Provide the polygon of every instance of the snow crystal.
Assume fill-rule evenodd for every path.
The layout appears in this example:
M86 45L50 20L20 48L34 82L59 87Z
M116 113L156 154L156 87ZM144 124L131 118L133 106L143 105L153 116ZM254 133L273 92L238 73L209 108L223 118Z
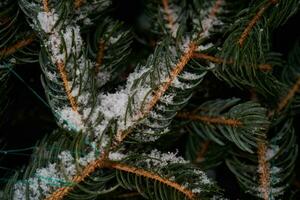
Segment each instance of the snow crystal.
M119 40L123 34L118 34L118 35L114 37L115 36L111 36L109 39L109 43L111 44L114 44L119 41Z
M69 178L71 179L76 173L76 167L74 163L74 159L70 152L71 151L62 151L58 156L58 157L61 161L61 163L62 163L64 167L64 171Z
M143 156L145 156L150 157L146 159L142 162L146 162L148 168L150 169L153 167L164 167L170 164L179 163L183 163L181 164L188 163L188 161L184 160L182 157L178 156L177 157L177 152L175 153L170 152L166 153L162 153L156 149L154 149L149 153L151 154L143 154Z
M84 24L87 25L92 25L93 24L90 18L86 17L83 21Z
M186 80L196 80L202 77L201 76L201 75L196 74L184 71L180 76L181 77Z
M129 95L128 94L125 90L122 90L115 93L111 93L105 94L100 95L99 97L101 100L101 105L103 105L104 106L100 106L101 111L104 115L106 119L110 119L120 117L125 115L126 109L128 102Z
M66 123L69 129L72 130L80 131L81 130L84 128L84 125L81 119L81 117L79 113L74 111L71 107L65 107L60 111L56 111L60 116L59 122L62 124Z
M168 105L168 104L172 104L173 102L173 100L175 96L174 94L165 94L161 97L160 101Z
M97 80L97 85L98 87L102 87L104 85L109 81L111 77L111 73L110 73L106 71L99 71L97 75L97 79L96 82Z
M266 155L266 159L269 160L273 158L278 152L280 150L278 145L270 145L268 149L267 150Z
M54 26L59 18L57 14L52 11L48 12L39 12L37 16L37 18L41 28L47 33L51 33L52 29L53 31Z
M95 151L90 151L92 152L89 152L86 156L79 158L78 163L83 166L89 165L88 164L96 159Z
M187 83L184 83L178 80L177 76L173 81L172 84L172 86L176 88L182 89L184 89L182 90L187 89L191 88L191 85Z
M108 158L109 156L109 160L114 161L119 161L125 158L127 156L125 154L118 152L110 152Z
M178 29L179 28L178 17L179 19L178 15L181 11L181 9L180 7L173 4L169 4L169 8L168 10L161 8L161 12L165 13L164 14L164 18L166 22L165 25L168 30L169 28L172 37L176 38ZM169 16L173 20L170 24L169 20Z
M205 45L199 45L197 49L199 51L203 51L208 49L212 47L213 46L215 46L211 43L209 43Z

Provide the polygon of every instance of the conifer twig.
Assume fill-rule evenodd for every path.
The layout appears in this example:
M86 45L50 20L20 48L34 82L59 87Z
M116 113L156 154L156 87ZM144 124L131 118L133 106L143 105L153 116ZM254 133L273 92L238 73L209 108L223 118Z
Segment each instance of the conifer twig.
M0 58L9 56L10 55L11 55L20 49L30 44L34 41L35 37L35 35L34 34L30 34L28 37L21 40L17 42L11 46L3 49L1 50L0 51Z
M169 1L167 0L162 0L163 8L167 16L167 21L169 25L169 27L172 31L174 28L174 23L175 23L174 19L172 15L172 12L169 6Z
M208 54L200 53L195 52L193 55L193 58L199 59L203 59L208 61L211 62L218 64L223 64L221 63L230 64L234 64L234 60L226 60L226 61L222 58L209 55ZM262 64L258 65L258 69L261 71L267 72L272 70L272 66L270 64L266 63L267 64Z
M238 42L241 48L242 47L246 39L250 33L253 28L261 18L266 10L273 4L276 4L277 2L277 0L269 0L266 4L261 7L257 13L252 19L246 27L242 33L238 41Z
M179 60L179 61L170 73L170 76L166 80L159 88L158 90L154 92L154 95L147 105L146 105L144 110L135 117L137 120L141 119L147 115L152 109L160 99L161 97L166 91L170 86L175 78L180 74L188 62L193 58L193 54L198 46L193 41L189 44L188 48ZM124 140L132 131L133 127L132 126L124 130L119 131L115 138L113 145L109 150L109 151L119 146ZM93 167L89 166L85 167L83 171L88 171L91 173L85 173L86 176L79 176L78 180L84 180L84 178L97 169L104 167L104 159L105 158L101 157L97 159L92 163L98 163L100 164ZM168 184L176 186L181 191L191 199L193 199L193 193L190 191L188 191L177 183L169 181ZM51 196L56 197L56 198L46 200L61 200L73 187L66 187L59 189L65 191L63 195L57 196L56 193L60 191L56 190ZM162 178L159 176L154 174L153 178L159 180ZM217 0L217 3L221 1L223 0ZM103 154L107 155L108 151ZM142 170L137 172L143 172ZM122 168L125 170L126 168ZM79 183L79 181L75 183ZM91 169L91 171L88 170Z
M266 143L263 141L258 143L258 152L259 172L260 190L263 193L262 196L264 200L269 200L270 184L270 172L269 165L267 161L266 155L267 149Z
M146 116L150 112L160 99L170 86L174 80L182 71L188 62L192 59L193 53L196 49L197 45L193 42L191 42L188 49L181 57L176 65L172 70L170 73L170 76L166 78L165 82L155 91L153 96L150 100L146 105L144 110L136 116L137 120L141 119ZM119 142L123 141L131 131L126 130L124 131L120 131L116 136L116 140Z
M145 177L162 183L180 192L190 199L192 200L195 199L193 192L185 187L179 184L178 183L162 177L158 175L155 173L139 168L132 166L127 165L122 163L110 163L112 164L108 166L111 168L130 173Z
M190 113L178 113L176 117L183 119L195 121L200 121L209 124L218 124L230 126L236 127L238 126L242 126L242 122L240 120L232 119L226 119L225 117L217 116L216 117L210 116L198 115Z
M54 192L48 197L44 200L60 200L64 198L68 193L74 189L74 185L75 185L81 182L92 173L97 169L103 168L107 166L107 162L105 162L106 158L106 154L102 154L102 156L98 159L90 163L86 166L84 168L80 174L73 177L71 181L72 185L64 187L58 189Z
M100 67L103 63L104 54L105 46L105 42L102 38L99 42L97 55L96 59L95 72L97 75L100 69Z
M43 7L44 11L48 13L49 11L50 13L49 4L48 0L43 0Z
M287 105L289 102L295 95L299 90L300 88L300 77L299 77L296 82L288 92L286 96L278 103L277 110L275 111L279 112L283 110Z
M78 107L76 102L72 94L71 95L71 90L69 84L66 71L65 68L65 67L64 63L60 61L61 62L56 63L56 65L58 69L63 82L64 87L67 95L67 97L69 101L73 111L78 112Z

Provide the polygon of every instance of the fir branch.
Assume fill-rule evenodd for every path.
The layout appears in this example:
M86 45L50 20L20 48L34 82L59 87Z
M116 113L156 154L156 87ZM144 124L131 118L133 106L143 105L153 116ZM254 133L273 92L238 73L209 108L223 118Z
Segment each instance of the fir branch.
M96 170L102 168L107 167L106 156L107 158L106 154L102 154L102 156L98 159L90 163L86 166L85 167L80 174L73 177L71 181L72 185L71 186L63 187L60 188L55 191L48 197L44 200L62 200L69 192L73 190L75 185L81 182L88 177L92 173Z
M154 95L149 102L149 103L146 104L145 109L141 112L137 114L134 118L138 121L146 116L152 109L160 99L170 86L175 78L180 74L186 65L192 58L195 51L197 47L197 46L193 41L189 43L188 48L185 52L180 58L179 61L170 73L170 75L166 80L159 88L159 89L154 92ZM113 145L109 150L114 149L118 147L133 130L133 125L125 130L122 130L117 133Z
M111 168L119 170L141 176L160 182L180 192L190 199L192 200L195 199L194 195L192 191L179 184L178 183L162 177L152 172L145 170L141 168L138 168L134 166L129 166L131 165L116 162L112 162L109 166Z
M200 121L209 124L217 124L230 126L235 127L241 126L243 125L241 121L240 120L232 119L228 119L224 117L220 116L212 117L214 116L196 115L191 113L187 113L187 112L185 113L178 113L177 116L178 118L195 121Z
M99 45L96 59L95 72L97 75L100 69L100 67L103 63L104 54L105 48L105 42L102 38L101 40L100 38Z
M174 80L182 71L188 62L192 59L193 53L196 49L197 45L193 42L191 42L187 50L181 57L176 65L172 70L170 73L170 75L160 87L155 91L153 96L150 101L146 105L144 110L135 117L137 121L145 117L152 109L157 103L163 95L168 89L171 85ZM119 144L120 143L131 133L131 129L118 132L116 136L116 140Z
M266 10L273 4L273 5L277 3L277 0L270 0L264 5L263 5L257 13L252 19L242 33L238 41L239 45L242 47L245 41L253 28L256 24L261 18Z
M169 0L162 0L163 8L166 15L167 20L169 28L172 32L176 32L175 30L174 23L175 25L175 20L172 15L172 11L169 6Z
M296 82L290 89L285 97L281 99L281 100L278 104L276 111L279 112L280 112L287 106L290 101L295 95L299 90L300 88L300 77L299 77Z
M258 147L258 158L259 168L258 173L259 171L260 190L262 192L262 196L264 200L269 200L270 186L270 170L268 162L266 156L267 150L267 146L265 142L259 142Z
M234 60L230 59L231 60L226 60L222 58L209 55L208 54L195 52L193 55L193 58L199 59L203 59L208 61L211 62L218 64L233 64L235 63ZM260 64L258 67L259 70L261 71L268 72L272 70L272 65L267 63L265 64Z
M216 17L217 13L220 11L221 7L224 2L224 0L217 0L211 10L209 14L209 17L207 18L212 18ZM204 30L204 31L208 31L209 27L205 27Z
M23 48L28 45L29 45L35 40L35 36L34 34L30 34L30 35L23 39L17 42L11 46L0 50L0 57L1 59L11 55L18 51L18 50Z
M49 11L50 13L49 4L48 0L43 0L43 7L44 11L48 13Z
M75 100L75 99L71 93L72 92L69 86L69 84L67 76L67 72L66 72L64 63L62 61L58 61L58 63L56 63L56 65L58 69L63 82L64 87L67 95L67 97L69 101L73 111L78 112L78 108L77 103Z

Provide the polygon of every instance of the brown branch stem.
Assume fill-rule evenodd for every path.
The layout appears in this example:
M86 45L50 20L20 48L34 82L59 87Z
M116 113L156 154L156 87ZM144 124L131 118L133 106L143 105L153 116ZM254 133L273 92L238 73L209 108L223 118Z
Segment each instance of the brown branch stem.
M300 77L299 77L296 82L288 92L286 96L278 103L277 110L275 111L279 112L283 110L288 104L289 102L295 95L299 90L300 88Z
M259 142L258 145L258 151L259 173L259 179L262 195L264 200L269 200L270 184L270 171L266 156L267 148L266 143L264 142Z
M222 58L209 55L208 54L200 53L195 52L193 55L193 58L206 60L210 62L212 62L218 64L223 64L221 63L230 64L234 64L234 60L226 60L226 61ZM267 72L272 70L272 66L271 65L266 63L267 64L262 64L258 65L258 68L260 71Z
M172 11L170 9L169 5L169 1L167 0L162 0L163 8L167 16L167 19L170 29L174 29L173 28L175 22L172 16Z
M216 117L212 116L197 115L190 113L178 113L176 117L183 119L195 121L200 121L209 124L219 124L224 125L231 126L235 127L242 126L242 122L240 120L232 119L227 119L223 117L217 116Z
M266 10L273 4L273 6L276 2L277 4L277 0L270 0L264 5L263 5L257 13L248 24L242 33L238 41L239 45L242 47L245 41L249 35L251 31L253 28L261 18Z
M11 55L20 49L30 44L34 41L35 36L36 35L32 34L30 35L26 38L20 41L19 41L11 46L3 49L1 50L0 51L0 58L9 56L10 55Z
M100 39L99 43L97 56L96 59L95 72L97 75L100 70L100 67L103 63L104 54L105 46L105 41L102 39Z
M183 186L179 184L178 183L162 177L152 172L144 170L145 169L138 168L124 164L120 163L111 163L110 167L114 169L134 174L141 176L146 177L153 180L160 182L172 188L173 188L182 193L187 197L190 199L194 199L194 195L192 191L187 189Z
M68 80L67 75L65 68L65 66L63 62L60 62L56 63L56 65L58 69L63 82L64 87L67 95L67 97L69 101L73 111L78 112L78 107L76 102L74 98L71 93L71 89L70 89Z

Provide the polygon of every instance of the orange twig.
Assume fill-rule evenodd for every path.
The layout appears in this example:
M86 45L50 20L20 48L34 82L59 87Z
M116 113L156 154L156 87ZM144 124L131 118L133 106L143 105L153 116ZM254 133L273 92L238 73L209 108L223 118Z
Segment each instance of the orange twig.
M275 111L279 112L283 110L287 105L291 99L295 96L296 92L299 91L300 87L300 77L299 77L296 82L289 91L287 95L280 101L277 107L277 110Z
M22 39L24 40L19 41L10 47L2 49L1 51L0 49L0 58L2 57L6 57L14 53L20 49L30 44L34 41L34 34L30 34L28 38Z
M146 177L153 180L157 181L169 186L170 187L175 189L182 193L187 197L190 199L195 199L194 195L192 191L187 189L183 186L173 181L171 181L160 176L152 172L146 170L123 164L119 163L112 163L109 167L130 173L132 173L141 176Z
M220 9L221 6L223 2L223 0L217 0L212 9L211 10L210 14L208 15L211 17L215 17L217 13Z
M239 45L242 47L246 39L250 33L253 28L256 24L261 18L264 13L270 6L271 5L277 3L277 0L270 0L270 1L261 7L261 8L258 12L249 23L241 35L238 41Z
M215 117L209 116L197 115L189 113L178 113L177 116L178 118L190 120L196 121L200 121L209 124L219 124L236 127L238 126L242 126L242 122L240 120L232 119L227 119L223 117L218 117L220 116Z
M101 39L99 43L98 51L96 59L95 71L97 75L98 74L101 64L102 66L104 55L105 43L103 39Z
M50 12L49 5L49 4L48 0L43 0L43 8L45 12Z
M179 61L174 68L170 73L170 75L166 80L154 93L154 95L147 105L145 106L145 110L143 111L135 117L137 120L142 118L148 114L160 99L162 96L170 86L175 78L176 78L190 60L191 58L192 60L193 53L196 49L196 44L192 42L191 42L189 46L189 48L181 57ZM130 128L129 130L121 131L116 135L116 140L119 142L123 141L127 136L127 135L131 133L131 132Z
M105 158L107 158L103 155L100 159L94 161L87 165L79 175L74 176L72 180L71 181L72 183L77 184L81 182L92 173L97 169L101 168L105 168L107 165L106 161L105 163ZM74 186L66 186L68 187L63 187L58 189L48 197L44 200L60 200L64 198L69 192L73 190Z
M201 53L194 53L193 56L193 58L199 59L203 59L217 64L221 64L225 62L225 63L228 64L232 64L235 62L232 60L225 61L223 58L216 57L209 55ZM269 64L260 64L258 67L260 71L267 72L272 70L272 66Z
M266 154L267 148L265 143L263 142L259 142L258 147L258 154L259 170L259 174L260 172L259 178L261 190L263 194L262 195L264 200L269 200L269 196L270 188L269 190L270 180L270 173L269 166L267 161Z
M169 3L168 0L162 0L163 7L165 11L165 12L167 15L167 19L170 29L174 29L173 28L175 22L172 16L172 12L169 7Z
M58 62L56 65L59 71L61 78L62 78L64 87L67 94L68 99L71 105L73 111L78 112L78 109L77 104L74 98L71 93L71 90L69 86L67 75L65 68L65 66L63 62Z

